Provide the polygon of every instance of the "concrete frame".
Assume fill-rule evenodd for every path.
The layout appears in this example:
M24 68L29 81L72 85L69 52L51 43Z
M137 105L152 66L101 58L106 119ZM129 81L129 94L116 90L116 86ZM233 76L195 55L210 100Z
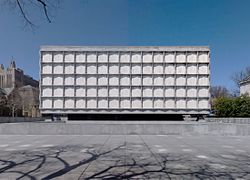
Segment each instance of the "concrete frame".
M40 86L40 108L42 114L64 114L99 113L152 113L175 114L208 114L210 109L210 49L206 46L134 46L84 46L80 47L74 46L42 46L40 50L40 77L41 81ZM59 98L63 99L63 104L62 108L55 108L54 105L56 97L55 96L54 91L56 87L63 87L63 96ZM87 62L87 55L83 63L76 62L76 55L80 53L95 54L96 56L96 62ZM191 99L196 100L196 105L199 106L199 100L206 100L207 104L207 108L187 108L187 102ZM59 76L63 77L63 84L61 85L43 84L44 77L52 77L52 83L54 83L55 77ZM145 74L143 68L147 65L151 66L151 70L153 73L156 66L163 66L163 74ZM103 87L107 87L108 97L98 97L98 90ZM130 90L130 97L121 97L121 87L128 87ZM107 53L107 62L98 63L98 53ZM85 73L80 75L75 72L78 64L85 64ZM107 76L108 84L103 86L98 84L98 78L101 76ZM65 89L69 87L74 87L74 96L66 98ZM76 92L78 87L85 87L85 97L77 97ZM174 62L170 63L166 62L164 58L167 53L171 53L174 54ZM143 108L143 99L152 99L152 108ZM98 105L99 99L106 99L108 104L108 108L99 108ZM43 62L42 59L45 53L52 53L52 62ZM143 96L143 90L147 87L152 88L152 97L147 97ZM152 53L152 62L143 62L143 57L144 53ZM64 67L71 64L74 68L74 73L70 75L66 74ZM63 54L63 61L60 63L54 62L55 53L59 53ZM103 74L99 72L98 64L106 64L108 72ZM166 65L173 64L175 73L173 74L166 74ZM88 97L87 88L96 88L96 97ZM187 92L188 88L196 88L196 97L188 97ZM95 99L97 104L96 108L88 108L87 103L89 99ZM45 108L42 104L46 98L52 100L52 108ZM74 103L73 108L65 108L65 100L69 99L73 99ZM177 91L179 87L185 89L186 97L177 97ZM65 56L68 53L74 54L74 62L65 62ZM128 76L130 80L130 85L121 85L121 77ZM44 88L51 88L52 92L51 97L46 97L42 94ZM77 76L81 76L85 78L85 85L76 85ZM85 99L86 101L84 107L76 108L77 99ZM96 85L87 85L88 77L96 76ZM119 90L118 97L110 96L110 88L116 88ZM129 54L129 62L121 62L121 53L125 53ZM43 67L46 65L52 65L51 74L47 74L43 72ZM132 85L132 77L136 77L141 78L141 85ZM118 66L118 73L114 74L109 74L110 68L114 64ZM74 85L65 85L65 78L71 76L74 80ZM199 85L199 77L205 77L209 80L207 85ZM166 108L166 102L169 98L174 100L174 108ZM130 73L126 74L121 74L121 67L128 64ZM137 65L141 67L141 72L137 74L133 74L132 71L133 65ZM132 97L133 88L139 88L142 96ZM154 81L156 76L163 77L163 84L157 86ZM163 88L163 96L159 97L154 96L155 89ZM196 56L196 62L187 62L187 59L190 52ZM170 97L166 97L166 89L171 87L174 91L174 96ZM113 75L118 78L118 85L110 85L110 79ZM140 62L131 62L132 60L133 53L140 54ZM207 54L207 62L199 62L198 58L200 54ZM92 74L88 74L88 65L92 65L96 67L96 73ZM143 83L144 77L151 77L152 81L152 85L144 85ZM132 105L135 98L141 101L140 108L133 108ZM187 74L188 65L196 66L196 71L191 74ZM154 62L154 56L159 53L163 58L163 62ZM56 65L61 65L63 69L62 73L55 74L54 70ZM128 99L131 107L125 108L121 105L123 99ZM115 108L111 106L109 101L113 99L118 100L119 106ZM189 77L195 77L196 81L196 85L187 85ZM208 93L207 96L201 97L199 95L199 91L201 88L206 89ZM110 62L110 56L113 54L118 54L118 62ZM177 57L180 53L185 55L185 62L177 62ZM170 76L174 78L174 84L170 85L166 84L166 77L170 77ZM178 107L177 102L179 99L185 100L185 108ZM159 100L163 100L163 104L162 108L155 107L155 100ZM185 85L177 85L177 78L181 77L184 78ZM179 65L183 65L186 73L176 73L178 69ZM205 65L207 68L207 72L203 73L199 72L200 65Z

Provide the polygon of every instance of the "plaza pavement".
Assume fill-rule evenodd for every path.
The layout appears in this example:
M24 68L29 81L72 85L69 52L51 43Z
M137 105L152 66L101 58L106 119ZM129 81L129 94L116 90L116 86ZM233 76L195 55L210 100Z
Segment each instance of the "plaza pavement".
M0 179L64 179L62 180L79 179L250 179L250 136L187 136L165 135L79 135L0 135Z

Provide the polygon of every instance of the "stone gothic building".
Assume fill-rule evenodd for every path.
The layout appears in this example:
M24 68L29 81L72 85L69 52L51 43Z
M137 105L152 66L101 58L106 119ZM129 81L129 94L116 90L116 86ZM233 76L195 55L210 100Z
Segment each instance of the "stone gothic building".
M7 69L5 71L3 63L0 66L0 88L5 88L3 89L9 88L13 88L17 87L18 88L24 86L29 85L33 87L39 87L39 82L31 77L27 75L24 74L23 70L16 68L16 64L15 61L11 61L11 62Z
M20 96L21 100L16 100L15 104L16 103L20 103L21 111L22 111L22 115L28 117L37 117L40 115L39 110L39 82L31 77L25 74L24 74L23 70L20 69L16 67L16 65L15 61L11 61L11 62L7 68L5 69L3 64L0 65L0 82L1 96L5 95L6 98L10 101L13 96L13 93L18 93L18 96Z

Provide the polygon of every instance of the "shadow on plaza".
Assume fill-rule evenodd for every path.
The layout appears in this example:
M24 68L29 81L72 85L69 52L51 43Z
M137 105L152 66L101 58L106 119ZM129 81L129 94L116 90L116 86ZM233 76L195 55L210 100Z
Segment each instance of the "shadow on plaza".
M82 168L81 175L78 175L77 179L128 179L133 178L144 179L148 179L152 178L157 179L185 178L198 179L218 179L222 178L227 179L235 179L235 177L245 179L249 178L250 173L249 168L250 157L246 155L239 155L241 160L241 164L247 165L248 169L239 167L239 164L230 163L230 169L221 169L219 170L208 165L209 162L204 161L198 163L189 158L180 156L174 157L170 154L161 154L154 160L152 160L152 156L148 159L139 158L140 154L138 152L137 156L133 157L133 154L124 161L117 151L124 149L126 144L119 146L112 149L99 153L92 147L87 147L84 153L87 157L73 164L66 161L63 157L62 153L70 153L71 150L78 150L83 147L75 146L58 147L50 148L36 152L13 152L11 157L23 156L24 160L19 162L9 159L0 158L0 174L14 174L18 176L17 179L29 179L33 180L40 179L55 179L73 171L77 168ZM102 163L102 158L110 159L108 165L103 165L97 172L95 171L88 174L88 167L92 165L98 160L98 163ZM47 172L41 171L41 169L53 165L48 162L48 159L53 159L57 164L57 166L63 164L53 172ZM173 164L185 164L187 168L179 168L171 165ZM223 161L232 161L232 159L224 157ZM38 178L37 174L44 176Z

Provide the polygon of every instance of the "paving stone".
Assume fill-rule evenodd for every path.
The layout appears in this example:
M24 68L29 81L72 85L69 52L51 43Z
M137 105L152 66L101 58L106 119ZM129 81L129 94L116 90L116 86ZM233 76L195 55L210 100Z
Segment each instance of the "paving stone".
M76 136L67 135L63 136L0 136L0 179L16 179L23 176L23 179L29 179L33 178L40 179L79 179L101 179L105 178L124 179L250 179L250 148L249 143L250 137L199 136L156 136L152 135L142 136L137 135L129 136ZM51 146L37 147L43 145L54 144ZM8 144L8 147L3 145Z

